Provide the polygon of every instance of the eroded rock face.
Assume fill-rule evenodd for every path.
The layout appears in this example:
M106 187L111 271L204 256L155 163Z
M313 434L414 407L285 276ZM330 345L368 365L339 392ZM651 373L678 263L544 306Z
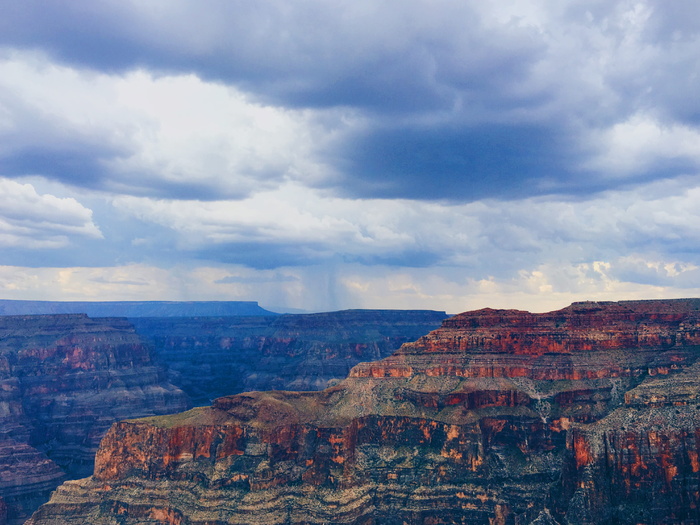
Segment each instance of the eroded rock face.
M256 392L220 398L213 405L176 415L119 422L112 427L100 446L92 478L64 483L28 523L34 525L91 523L209 525L253 523L458 524L511 525L569 523L698 523L699 407L700 300L608 303L580 303L549 314L488 310L465 313L445 321L442 327L380 362L358 364L343 382L319 392Z
M91 319L84 315L54 315L50 316L0 316L0 495L5 501L10 522L20 521L47 499L49 494L64 478L87 475L92 469L94 454L101 439L114 421L134 416L170 413L187 409L190 403L183 392L166 381L164 370L153 363L150 352L125 319Z
M570 522L587 524L606 523L700 523L700 361L677 374L667 374L648 379L626 393L624 404L600 420L590 424L577 426L568 436L567 449L566 475L559 490L554 492L561 500L568 501L566 517Z
M196 405L209 405L215 398L241 392L259 390L319 390L348 375L351 368L359 362L376 360L390 355L405 342L412 341L438 327L447 316L442 311L348 310L336 312L268 317L153 318L131 319L138 332L153 344L157 355L171 370L171 381L185 390Z

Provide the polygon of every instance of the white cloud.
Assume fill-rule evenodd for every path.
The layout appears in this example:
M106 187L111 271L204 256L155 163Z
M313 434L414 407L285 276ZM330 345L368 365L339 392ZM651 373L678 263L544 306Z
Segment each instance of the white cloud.
M77 144L97 146L105 150L116 147L123 147L129 130L128 124L129 118L113 103L114 97L113 80L109 75L77 70L55 64L46 59L42 54L4 51L0 47L0 104L2 119L0 126L0 155L8 155L34 148L49 150L71 149Z
M668 260L621 259L580 263L548 263L521 270L508 279L489 276L479 279L472 278L462 267L444 266L439 269L337 263L339 264L258 270L234 265L200 266L177 266L166 269L140 264L115 267L84 268L31 268L0 266L0 289L5 299L80 300L253 300L268 308L295 308L318 311L354 308L433 309L454 313L487 307L522 309L541 312L558 309L579 300L627 300L700 296L700 277L696 267ZM690 281L669 279L665 282L643 282L624 274L632 264L640 264L669 276L675 273L693 275Z
M31 184L21 184L11 180L0 178L0 246L28 248L60 248L66 246L73 240L81 238L102 238L102 234L92 219L92 211L86 208L73 198L60 198L48 194L40 195Z
M700 183L694 178L686 178L673 184L651 183L634 190L607 192L589 200L571 201L537 198L509 202L487 201L468 204L429 203L404 200L330 198L322 192L291 184L238 201L172 201L130 197L118 197L112 202L120 212L169 229L176 234L181 249L195 253L219 246L230 246L233 252L237 244L254 242L270 246L292 244L307 254L304 263L319 264L340 258L367 262L392 260L394 265L443 267L460 264L477 279L488 273L502 277L515 275L521 268L530 268L552 261L584 262L651 250L661 253L695 250L700 239L700 212L696 204L700 198ZM273 263L281 267L292 262L281 260ZM258 257L266 257L264 248ZM256 267L255 260L246 263Z
M473 279L460 267L444 267L437 271L433 269L417 268L364 267L356 266L346 268L342 280L347 302L355 307L390 308L425 308L441 310L454 313L487 307L509 309L513 308L541 312L556 310L576 301L589 300L609 301L672 298L700 296L700 280L693 283L670 282L665 285L630 281L614 276L616 266L623 263L619 261L594 261L580 264L550 263L522 270L512 278L496 278L491 276L481 279Z
M195 250L210 246L250 242L281 244L291 243L315 253L319 262L336 254L355 256L402 256L403 251L423 251L438 254L448 245L458 244L460 250L471 250L477 241L476 221L458 207L453 208L430 203L394 200L360 200L329 197L322 192L294 184L286 184L273 191L261 192L241 201L171 201L132 197L117 197L113 202L116 208L147 222L152 222L171 229L179 234L181 249Z
M25 299L66 301L75 300L136 300L146 297L169 299L178 294L178 288L168 289L178 283L168 270L143 265L130 265L121 267L94 268L80 267L58 268L53 267L29 268L14 266L0 266L0 287L4 299Z
M304 274L299 268L276 271L257 271L242 267L230 266L176 266L166 269L144 264L131 264L122 266L108 267L30 268L14 266L0 266L0 290L4 299L23 299L68 301L77 300L231 300L260 301L263 305L274 306L313 305L313 298L307 297L311 274ZM226 277L237 277L229 282L222 282ZM307 282L301 282L304 275Z
M118 192L182 197L201 196L240 197L276 185L285 180L295 180L314 185L335 176L334 170L319 160L318 152L352 121L341 110L331 120L321 111L283 109L254 103L234 88L203 81L193 75L156 76L144 71L133 71L123 76L75 69L53 63L41 55L13 52L0 61L0 154L22 165L40 167L18 175L42 175L71 184ZM66 168L39 161L45 151L71 153L73 165Z
M636 113L625 121L616 123L606 130L596 132L591 138L592 146L600 152L587 162L584 167L613 176L622 177L637 176L670 162L700 165L700 151L697 146L700 142L700 130L680 123L664 124L650 115Z
M279 184L286 179L299 180L312 184L333 175L332 169L319 163L316 150L329 140L323 135L329 131L314 122L318 115L313 112L277 108L252 102L240 92L220 84L207 83L192 75L155 78L144 72L135 72L117 81L115 102L124 110L138 117L143 124L131 136L139 145L133 155L112 161L109 165L115 175L122 175L127 181L131 174L147 173L164 181L209 188L211 192L224 196L244 196Z

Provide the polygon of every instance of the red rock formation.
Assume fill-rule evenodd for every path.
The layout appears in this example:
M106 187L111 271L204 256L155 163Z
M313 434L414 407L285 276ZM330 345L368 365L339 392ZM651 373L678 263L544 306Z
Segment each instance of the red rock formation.
M607 303L578 303L561 311L541 314L513 311L480 310L453 317L440 328L382 361L357 365L344 382L320 392L255 392L218 399L211 407L168 416L121 422L113 426L101 445L92 478L65 483L33 517L29 525L87 523L222 525L235 523L474 524L492 525L626 523L698 523L699 437L700 300Z
M114 421L128 417L169 413L187 408L189 402L183 392L166 382L164 370L154 364L149 351L125 319L91 319L84 315L56 315L52 316L16 316L0 317L0 495L7 505L10 522L15 522L31 514L66 476L84 475L86 466L91 470L93 457L101 438Z
M680 373L661 376L648 380L626 393L624 405L596 422L574 428L567 441L568 459L564 466L566 473L559 497L569 501L566 517L572 522L590 524L607 522L618 523L700 523L700 361Z

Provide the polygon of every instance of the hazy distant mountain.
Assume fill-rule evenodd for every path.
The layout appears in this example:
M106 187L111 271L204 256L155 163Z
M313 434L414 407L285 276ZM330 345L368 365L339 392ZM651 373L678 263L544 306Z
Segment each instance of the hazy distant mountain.
M254 301L106 301L102 302L80 301L44 301L0 300L0 315L25 315L48 314L84 313L91 317L182 317L215 316L251 316L276 315L276 313L263 309Z

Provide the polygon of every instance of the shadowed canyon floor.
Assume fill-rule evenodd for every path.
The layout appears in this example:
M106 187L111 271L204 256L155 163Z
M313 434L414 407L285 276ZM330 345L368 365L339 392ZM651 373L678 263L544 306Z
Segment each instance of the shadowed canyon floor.
M441 327L380 361L357 364L343 382L319 392L255 392L219 398L212 405L178 414L119 422L111 428L98 450L93 477L64 483L28 524L131 524L210 525L263 523L446 524L522 525L527 524L687 524L699 522L700 422L700 300L576 303L562 310L545 314L489 309L461 314L444 321Z
M139 334L152 344L156 355L170 369L170 380L188 394L195 405L209 405L215 398L240 392L256 390L321 390L334 381L345 378L352 367L360 362L377 360L390 355L406 342L414 341L439 326L447 316L444 312L413 310L348 310L328 313L246 317L130 318Z

